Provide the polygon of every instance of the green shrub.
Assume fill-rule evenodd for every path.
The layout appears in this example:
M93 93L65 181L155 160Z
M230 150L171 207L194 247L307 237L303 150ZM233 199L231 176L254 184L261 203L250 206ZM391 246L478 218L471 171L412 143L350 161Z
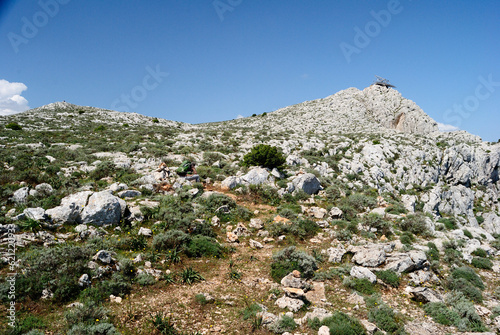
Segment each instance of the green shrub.
M404 326L402 322L397 318L393 310L385 304L381 303L376 306L371 307L368 314L369 321L374 323L381 329L391 334L404 334Z
M83 324L78 324L73 326L67 333L67 335L118 335L118 333L113 325L109 323L105 322L100 322L91 325Z
M269 226L268 230L273 237L277 237L283 235L290 235L299 239L304 240L312 237L316 235L321 229L314 221L307 219L301 219L296 223L287 224L283 223L274 223Z
M464 266L465 267L460 267L453 270L452 273L452 277L458 279L458 278L462 278L464 279L476 287L482 290L484 290L485 287L481 279L472 268Z
M293 318L285 315L284 315L280 318L279 318L277 322L271 324L268 328L271 331L277 334L281 334L286 332L290 332L294 330L297 326Z
M22 127L20 125L15 122L11 122L6 125L5 124L5 128L13 130L22 130Z
M475 302L480 303L484 300L481 292L479 289L463 278L452 278L447 281L446 285L449 290L457 291L462 293L469 299Z
M413 234L425 237L430 237L431 235L426 223L425 216L421 214L411 214L406 217L401 219L399 223L402 231L407 231Z
M57 248L32 248L22 261L23 267L26 271L22 274L18 274L16 280L16 296L21 302L25 297L29 297L33 300L38 300L41 296L43 289L47 288L54 293L54 298L61 302L67 302L77 296L81 289L78 284L78 278L85 273L89 273L87 266L92 251L88 248L65 245Z
M198 272L191 267L187 267L189 268L186 268L180 272L180 278L183 284L184 283L190 285L205 280L203 276Z
M276 168L280 168L287 161L279 149L273 146L262 144L260 144L253 147L250 152L245 155L241 164L243 166L261 166L266 167L271 169Z
M105 131L106 129L107 128L103 125L100 125L93 130L96 132Z
M181 335L176 329L171 321L169 317L164 316L163 312L159 311L160 312L157 312L148 319L149 323L151 323L155 330L161 334L168 335Z
M377 214L371 213L363 217L363 225L364 225L370 228L374 228L377 229L376 233L378 237L382 235L389 236L392 234L390 222L386 221L383 217Z
M289 247L279 251L272 256L271 271L271 276L275 281L280 282L282 278L292 271L297 270L301 272L302 277L307 278L312 278L314 275L314 271L318 269L316 261L313 257L303 251L297 250L295 246Z
M463 256L461 252L458 250L458 246L456 242L456 241L446 241L443 243L444 251L444 261L449 264L451 265L455 265L460 266L463 264L462 259L463 261Z
M156 281L155 277L149 274L145 273L141 273L136 277L136 281L139 285L143 286L147 286L152 285L156 283Z
M428 242L427 245L429 249L426 253L427 259L437 261L439 261L440 257L439 251L434 243L430 242Z
M152 243L152 249L158 251L165 251L171 249L182 249L191 241L191 237L183 231L175 229L173 229L166 232L158 234L154 236Z
M444 303L438 302L427 303L424 307L424 311L432 317L435 322L448 326L453 325L457 325L460 317L456 311L448 308Z
M110 161L103 161L98 164L94 170L90 173L90 177L95 180L99 180L106 177L110 177L113 176L116 170L116 167L114 163Z
M477 268L491 270L493 266L493 265L492 261L487 258L481 257L474 257L472 260L471 264L475 267Z
M466 229L463 229L463 231L464 235L470 239L473 239L473 236L471 232Z
M335 312L332 316L324 319L320 324L327 326L330 331L330 335L365 335L366 331L363 325L357 319L346 314L342 312Z
M383 270L376 272L376 274L377 278L381 279L383 282L395 288L399 288L400 281L399 277L397 273L391 270Z
M33 315L29 315L23 318L17 317L13 328L11 328L4 334L9 335L18 335L27 334L31 330L38 329L42 329L46 327L45 322L40 318ZM33 333L33 335L42 333L42 335L45 333L38 331L40 333Z
M272 206L278 206L281 202L281 198L279 197L277 189L272 187L268 185L250 185L249 190L251 194L256 202L268 204Z
M262 309L260 305L255 303L248 305L245 309L240 312L244 320L255 317L258 312L262 311Z
M204 294L196 294L195 297L195 301L201 305L206 305L208 302Z
M480 248L478 248L472 252L471 255L481 257L486 258L488 257L487 253L484 249Z
M98 303L91 301L85 303L81 306L76 306L65 312L64 315L66 321L69 327L81 323L89 324L87 323L93 323L97 320L101 320L105 318L108 312L108 311Z
M368 279L364 278L360 279L360 278L347 277L345 278L344 279L343 284L347 287L360 293L366 295L371 295L375 293L376 291L374 284L369 281Z
M357 212L361 212L365 211L365 207L372 208L376 207L377 203L377 201L375 197L364 195L366 194L358 193L354 193L356 194L349 195L346 199L346 205L347 205L354 208Z
M223 254L223 247L213 238L207 236L197 235L192 238L192 239L185 251L189 257L221 257Z
M446 229L451 230L457 229L457 227L456 222L454 218L442 218L438 220L438 222L443 223Z
M461 331L483 332L488 330L487 329L482 322L481 318L477 314L475 310L474 304L465 297L463 293L459 292L452 292L445 297L445 299L447 304L452 307L454 311L456 311L460 318L456 324L457 328Z

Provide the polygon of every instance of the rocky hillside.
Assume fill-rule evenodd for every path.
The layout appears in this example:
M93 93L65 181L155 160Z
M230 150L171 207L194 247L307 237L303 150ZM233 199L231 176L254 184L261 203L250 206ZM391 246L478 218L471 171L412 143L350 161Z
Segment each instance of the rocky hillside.
M497 287L500 270L500 190L499 186L500 143L488 143L464 131L445 133L438 131L437 123L412 102L393 89L373 85L361 91L353 87L322 99L310 101L251 117L223 122L193 125L134 114L58 102L15 115L0 117L0 225L2 261L0 288L2 330L9 334L144 334L250 334L290 333L299 334L454 334L464 332L497 332L500 327L500 291ZM251 166L246 155L259 143L279 148L270 161L283 161L277 166ZM194 161L202 182L189 181L173 172L185 160Z

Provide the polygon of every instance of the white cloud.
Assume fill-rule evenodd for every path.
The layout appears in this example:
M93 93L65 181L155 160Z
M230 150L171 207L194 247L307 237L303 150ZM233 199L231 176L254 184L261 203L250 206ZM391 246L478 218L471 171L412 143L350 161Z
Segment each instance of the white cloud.
M27 90L27 86L23 83L9 82L3 79L0 79L0 115L7 115L19 113L29 109L28 102L21 94L23 91Z
M441 123L438 122L438 127L440 131L445 132L447 132L459 130L461 129L457 127L449 124L445 124Z
M240 114L235 118L238 119L244 118L244 116Z

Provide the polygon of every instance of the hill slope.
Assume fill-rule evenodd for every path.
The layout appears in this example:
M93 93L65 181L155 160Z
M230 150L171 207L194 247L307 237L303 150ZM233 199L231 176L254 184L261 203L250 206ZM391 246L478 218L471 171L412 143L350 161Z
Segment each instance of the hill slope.
M3 279L16 272L17 335L36 328L48 333L143 334L147 333L228 334L263 334L291 332L310 334L348 328L359 333L376 331L439 334L500 329L498 280L500 271L500 143L488 143L464 131L440 133L435 122L413 102L402 97L396 90L373 85L363 90L350 88L325 98L286 107L267 114L223 122L193 125L139 115L57 102L15 115L0 117L0 229ZM282 171L242 166L242 159L257 143L279 147L287 161ZM171 172L185 159L197 162L197 171L204 183L193 183L157 167L164 161ZM10 283L0 280L2 330L10 331L7 322ZM15 258L20 265L10 268L11 244L16 244ZM79 306L67 308L68 303L83 303Z

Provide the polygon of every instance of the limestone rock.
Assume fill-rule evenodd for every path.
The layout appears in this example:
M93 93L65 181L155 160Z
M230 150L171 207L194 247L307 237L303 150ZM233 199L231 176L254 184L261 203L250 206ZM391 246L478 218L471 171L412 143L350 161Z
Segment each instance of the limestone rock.
M152 235L152 230L148 228L141 227L138 232L138 235L143 235L147 237L151 237Z
M274 177L265 169L260 167L254 167L246 174L241 177L241 180L251 185L256 185L265 184L274 181Z
M93 193L88 200L88 205L82 210L81 217L82 223L87 224L101 225L110 224L118 224L122 216L122 207L118 198L106 191Z
M12 198L11 198L13 202L14 202L17 204L23 204L27 202L27 200L29 193L29 187L22 187L14 192Z
M367 279L372 283L376 283L377 279L376 275L368 269L363 267L358 266L354 266L351 268L350 275L353 277L361 279Z
M429 288L425 287L419 287L413 288L408 286L405 290L417 301L424 303L433 302L443 302L443 297L437 292Z
M260 242L250 239L249 242L250 247L253 248L258 249L262 249L263 247L263 246Z
M305 173L305 174L300 175L293 179L293 183L296 189L301 189L306 193L310 195L317 193L318 191L322 189L319 181L314 174L309 173Z
M328 255L328 261L332 263L341 263L342 259L342 258L346 252L347 252L343 246L344 245L340 245L336 248L331 247L326 250L326 254Z
M293 312L297 312L304 304L304 302L300 299L294 299L285 295L280 298L276 300L275 305L276 305L280 308L284 309L286 308L291 311Z

